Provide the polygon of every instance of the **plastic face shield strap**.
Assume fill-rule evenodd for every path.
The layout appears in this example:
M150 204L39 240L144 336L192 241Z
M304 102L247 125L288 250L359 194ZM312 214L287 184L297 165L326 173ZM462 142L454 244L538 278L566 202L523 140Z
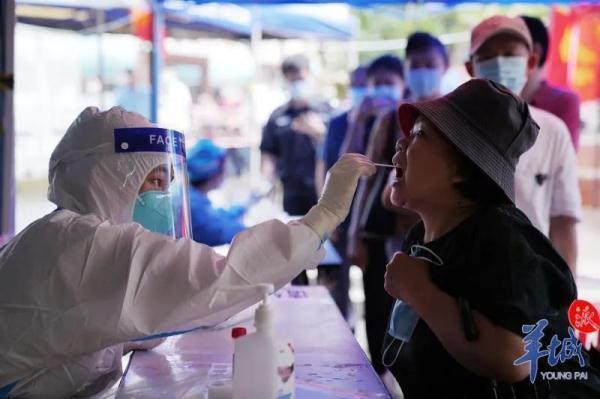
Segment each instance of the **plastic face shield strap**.
M158 128L121 128L114 131L116 153L152 153L156 161L149 170L142 171L144 178L134 205L132 219L149 230L175 238L189 238L191 234L190 213L188 191L188 180L186 162L185 139L183 134L173 130Z
M382 361L385 367L391 367L397 359L404 343L409 341L419 321L419 316L410 306L397 298L391 313L387 332L392 338L391 342L385 347L382 356ZM443 260L429 248L421 245L413 245L410 249L410 256L419 259L424 260L434 265L439 266L443 266ZM393 356L391 361L386 361L388 353L396 341L398 341L398 345Z

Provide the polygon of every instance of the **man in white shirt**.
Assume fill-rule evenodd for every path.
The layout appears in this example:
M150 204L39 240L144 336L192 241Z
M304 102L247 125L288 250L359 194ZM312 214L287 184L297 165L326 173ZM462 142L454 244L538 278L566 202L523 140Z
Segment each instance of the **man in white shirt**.
M576 224L581 216L581 200L577 175L575 155L566 125L558 118L543 110L530 106L531 115L541 128L534 146L522 155L516 169L515 178L516 204L528 217L534 226L549 237L557 251L565 258L574 275L576 268L577 247ZM470 59L466 63L466 67L471 76L493 80L504 85L516 93L521 93L529 75L537 63L536 55L532 51L532 39L525 23L519 18L510 18L503 16L493 16L483 21L471 31Z

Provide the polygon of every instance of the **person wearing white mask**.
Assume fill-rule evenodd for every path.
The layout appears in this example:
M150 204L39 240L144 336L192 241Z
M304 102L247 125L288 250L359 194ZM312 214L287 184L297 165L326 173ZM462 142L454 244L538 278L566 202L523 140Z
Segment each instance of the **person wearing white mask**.
M358 179L375 171L374 165L361 154L348 154L332 167L322 197L300 220L286 224L274 219L250 228L235 237L227 256L221 256L208 246L194 242L190 237L189 209L184 137L180 132L156 127L140 115L115 107L105 112L89 106L77 117L55 149L50 159L48 198L57 205L57 209L28 226L0 250L0 397L55 398L86 397L102 390L121 375L121 356L133 340L155 338L186 329L218 323L260 300L259 283L273 283L278 289L301 271L316 266L325 254L320 244L347 215ZM151 347L143 342L134 346Z
M437 38L425 32L414 32L407 39L405 66L406 70L405 75L409 101L421 101L434 99L442 95L442 79L448 68L448 56L446 48Z
M329 119L331 111L330 106L318 98L309 81L309 61L304 55L295 55L285 59L280 67L289 95L288 101L273 111L263 129L260 146L263 175L273 183L277 179L281 182L283 190L283 209L289 216L302 216L317 202L318 194L317 186L322 187L322 181L317 181L317 161L321 156L326 129L326 123ZM292 283L302 285L308 284L306 273L301 273Z
M576 158L567 127L559 118L543 110L530 106L532 117L540 127L540 132L534 146L524 154L519 161L515 175L516 191L516 204L528 217L535 226L550 239L556 250L564 257L574 274L576 270L577 247L576 224L581 219L581 201L576 166ZM529 75L535 70L537 63L536 55L532 51L532 41L528 28L522 19L497 15L484 20L471 31L470 57L466 64L467 70L471 76L495 81L505 86L515 93L521 94Z
M263 172L267 178L272 179L278 177L283 185L283 210L293 216L305 214L316 202L317 194L315 178L316 170L316 160L321 150L326 131L326 122L329 118L330 108L326 103L319 101L308 80L309 76L309 63L307 58L301 55L296 55L288 58L283 61L281 69L289 94L289 100L284 104L273 111L264 127L260 147L263 163Z

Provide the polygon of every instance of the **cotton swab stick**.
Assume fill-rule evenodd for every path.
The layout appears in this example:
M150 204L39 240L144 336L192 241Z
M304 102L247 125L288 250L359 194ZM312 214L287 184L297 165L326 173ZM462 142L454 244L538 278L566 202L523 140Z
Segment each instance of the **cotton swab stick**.
M390 164L374 163L375 166L381 167L392 168L396 168L396 166Z

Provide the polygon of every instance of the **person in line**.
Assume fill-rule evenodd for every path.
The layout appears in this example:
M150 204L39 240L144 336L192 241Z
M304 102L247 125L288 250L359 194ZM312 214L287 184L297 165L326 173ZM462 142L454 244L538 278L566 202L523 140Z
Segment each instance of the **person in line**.
M288 223L271 220L248 229L235 236L227 256L219 256L211 247L190 240L184 139L181 133L156 127L140 115L115 107L105 112L89 106L76 118L54 150L50 159L48 199L57 205L57 209L29 225L0 250L0 393L10 397L55 398L93 395L121 376L121 358L127 343L134 340L156 338L172 332L220 322L260 300L262 296L256 284L271 283L278 289L303 270L316 266L325 254L321 244L347 215L359 176L375 173L375 166L361 154L347 154L332 167L320 200L300 220Z
M291 216L297 216L305 214L317 201L317 195L315 178L317 153L322 148L322 144L326 131L325 123L329 116L329 108L326 104L316 100L315 95L308 81L309 69L308 60L303 56L294 56L286 59L282 64L281 70L288 87L290 97L288 102L274 110L263 130L260 147L263 163L263 170L268 179L272 179L276 176L281 180L283 187L283 210Z
M576 269L577 247L576 225L581 217L581 197L579 189L575 154L566 125L557 117L536 107L530 106L532 117L540 127L540 133L534 145L521 157L515 173L516 187L516 204L542 233L549 237L554 246L575 273ZM497 15L484 20L472 30L470 44L470 57L466 64L466 68L470 75L477 78L486 78L502 84L512 90L517 96L521 93L529 76L536 70L537 58L532 51L533 45L529 31L522 18L513 18Z
M281 67L282 74L286 82L289 93L289 101L273 111L263 129L260 147L263 173L271 183L277 178L281 181L283 189L283 210L291 216L299 216L305 214L317 201L317 186L322 186L322 182L316 182L317 173L316 168L326 130L326 122L329 118L330 108L327 104L318 100L309 81L309 63L307 58L301 55L295 55L284 60ZM293 284L302 285L308 284L308 276L303 272L293 280Z
M444 76L448 69L449 61L447 50L438 38L426 32L414 32L408 37L405 52L405 73L408 92L407 100L412 102L419 101L423 101L437 98L442 95L442 81Z
M350 75L350 86L349 90L350 100L350 108L336 115L332 116L328 123L323 152L324 170L328 170L339 158L341 149L347 134L349 126L353 120L368 92L367 83L367 72L368 66L362 65L352 71Z
M425 32L414 32L408 37L405 53L406 80L409 93L408 101L412 102L430 100L440 97L442 90L442 80L448 68L449 60L446 48L437 37ZM370 146L367 156L376 162L389 163L393 154L394 142L403 135L399 128L396 109L384 118ZM396 207L390 202L391 182L394 178L393 173L389 173L389 178L381 198L384 208L396 213L395 219L396 225L394 233L387 241L386 248L388 260L400 249L404 238L409 229L418 222L418 215L405 209ZM388 132L393 132L393 138L388 137Z
M382 115L396 108L403 99L405 94L404 67L401 59L394 55L387 54L374 59L367 68L367 92L356 112L351 115L353 117L349 124L348 132L339 153L365 153L375 121Z
M422 220L410 232L401 249L387 266L384 285L387 292L398 301L391 315L384 353L384 361L399 382L406 399L423 398L506 399L595 398L600 396L600 379L573 333L569 333L568 308L577 297L576 286L569 267L547 239L515 205L515 170L520 157L534 144L539 129L529 112L527 103L505 87L491 80L472 79L444 97L429 101L403 104L399 109L399 119L404 136L397 144L393 162L396 168L391 201L418 214ZM546 371L569 372L588 372L586 381L550 381L539 374ZM554 355L542 355L552 342L564 345L560 351L560 360L553 364Z
M367 91L367 66L361 65L350 73L350 86L349 90L350 102L350 108L332 117L329 121L323 147L322 159L318 161L317 175L330 168L339 158L341 148L346 136L350 122L366 95ZM318 280L327 286L343 316L348 320L349 312L349 290L350 286L349 275L349 261L346 254L349 217L334 232L330 238L332 244L341 258L340 264L333 266L329 265L319 268ZM324 179L316 178L318 186ZM323 188L317 186L319 192Z
M369 194L376 191L371 189L374 183L379 188L387 179L388 170L379 169L371 179L361 182L352 208L347 237L348 247L346 252L350 263L363 269L363 284L365 296L365 320L368 345L371 361L376 372L383 376L386 370L381 361L382 338L386 325L386 317L392 305L392 300L383 289L381 285L384 271L383 266L386 262L385 244L387 239L394 231L394 215L378 206L373 212L370 205L372 198ZM342 150L363 153L369 151L368 147L370 142L379 130L381 118L397 108L403 98L405 90L404 81L404 65L398 57L391 55L384 55L372 61L367 70L367 95L354 115L355 119L351 123ZM388 136L392 142L392 149L395 138L395 132Z
M520 16L526 24L532 38L533 48L532 53L537 57L537 63L528 77L527 82L522 92L522 97L530 104L538 108L554 114L558 117L565 123L569 130L572 143L576 152L579 147L579 135L581 126L580 113L580 101L577 93L569 89L556 87L548 82L545 78L545 67L548 55L550 38L546 27L542 21L538 18L529 16Z

